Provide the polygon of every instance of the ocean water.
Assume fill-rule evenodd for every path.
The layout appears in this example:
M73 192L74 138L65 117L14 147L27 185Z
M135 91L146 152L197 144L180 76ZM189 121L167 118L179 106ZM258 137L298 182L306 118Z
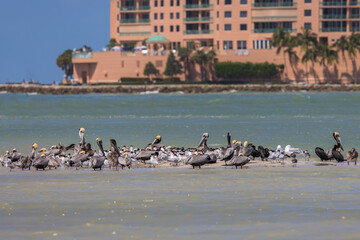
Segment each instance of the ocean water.
M105 239L313 239L360 239L360 167L345 166L307 166L299 168L266 168L252 167L247 169L215 168L195 170L189 168L153 169L134 169L122 171L105 170L98 173L90 170L25 171L17 170L12 172L0 166L0 239ZM144 146L160 133L165 145L192 147L197 145L203 132L209 132L209 146L226 146L225 133L230 130L234 139L274 148L279 144L284 145L288 144L313 151L316 146L327 148L335 144L331 134L334 130L340 132L345 150L359 146L360 93L225 93L221 94L187 95L98 95L64 96L22 95L0 94L0 152L16 147L24 154L29 153L32 142L37 142L40 147L48 147L59 142L66 144L79 142L78 129L84 126L86 140L95 146L95 137L101 137L107 149L108 139L114 138L122 145Z
M86 130L85 135L86 141L92 143L94 147L97 136L103 139L104 146L108 147L109 139L115 138L119 145L132 145L142 147L146 145L154 139L156 135L161 135L163 145L191 147L197 145L200 140L202 133L207 132L211 135L207 143L211 146L221 146L226 145L226 132L231 131L233 139L240 141L248 141L257 145L262 145L273 149L279 144L283 146L289 144L312 152L316 146L331 148L335 142L332 136L332 132L336 131L340 133L345 149L360 146L360 93L339 93L233 93L189 95L174 94L132 95L80 95L64 96L0 94L0 152L16 147L24 154L28 154L31 150L32 143L37 142L40 147L49 147L60 142L66 145L79 142L78 129L83 126Z

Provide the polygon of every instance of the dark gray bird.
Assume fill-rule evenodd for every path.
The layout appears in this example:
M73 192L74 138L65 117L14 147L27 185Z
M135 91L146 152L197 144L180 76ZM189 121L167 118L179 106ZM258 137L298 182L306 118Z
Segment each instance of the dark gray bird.
M234 155L235 148L231 145L231 135L228 131L227 136L227 147L220 161L225 161L225 165L227 162L227 161L231 160Z
M245 165L250 162L250 158L247 156L234 156L228 163L227 165L230 166L235 166L237 170L238 167L242 168Z
M347 152L347 158L348 166L350 162L354 162L355 166L356 166L357 163L358 153L355 148L352 148L352 150Z
M107 157L110 165L110 169L112 167L117 169L118 165L119 164L118 159L120 155L119 149L118 149L116 140L114 139L110 139L110 152L109 152Z
M36 169L37 170L42 169L43 171L47 167L49 162L49 158L46 157L46 154L42 153L44 154L41 154L40 158L36 159L33 163L33 165Z
M325 152L326 151L322 148L318 147L315 148L315 152L317 156L322 160L320 161L326 161L330 160L335 159L338 161L344 161L342 156L340 152L340 149L343 150L342 142L341 141L340 134L337 132L333 132L333 137L335 140L337 144L332 148ZM335 153L335 157L334 155Z
M97 138L96 140L97 144L99 147L99 155L93 155L90 159L89 163L89 167L93 168L94 170L99 169L101 172L102 168L102 167L106 159L105 153L103 149L102 143L102 139L101 138Z
M153 142L147 145L149 146L145 147L148 148L152 150L161 150L159 149L164 148L164 145L160 144L160 143L162 139L163 138L159 135L157 136L156 136Z
M132 162L131 158L129 157L128 152L125 152L124 155L120 155L118 159L118 161L122 169L125 169L123 168L128 167L130 169Z
M188 164L192 166L193 168L198 167L200 169L202 165L204 165L210 161L211 161L211 159L209 155L205 154L206 155L193 155L188 158L186 162L186 164Z
M21 153L17 152L17 150L15 147L12 152L12 154L10 154L9 158L12 162L16 162L20 160L21 156L22 156Z

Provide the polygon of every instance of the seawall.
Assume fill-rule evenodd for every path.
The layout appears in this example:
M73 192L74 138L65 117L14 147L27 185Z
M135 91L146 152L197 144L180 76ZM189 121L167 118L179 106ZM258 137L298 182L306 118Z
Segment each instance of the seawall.
M148 92L171 93L181 92L186 94L205 93L213 93L237 91L268 92L296 92L300 91L315 92L355 91L360 91L360 85L348 84L350 85L330 84L301 84L297 85L293 84L274 84L270 85L250 84L188 84L166 85L92 85L78 86L56 85L24 84L2 84L0 87L0 92L17 93L57 94L88 94L92 93L107 94L136 94Z

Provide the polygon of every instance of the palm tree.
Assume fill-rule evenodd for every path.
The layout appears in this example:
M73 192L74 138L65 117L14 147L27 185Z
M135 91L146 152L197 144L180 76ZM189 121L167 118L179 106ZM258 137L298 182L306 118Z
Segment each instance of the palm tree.
M314 65L316 61L317 63L317 50L314 48L309 48L304 54L301 60L302 63L305 63L306 67L306 71L308 71L307 68L307 63L309 60L312 64L313 73L314 77L315 75ZM308 78L307 76L307 83L309 83Z
M297 55L295 50L293 49L296 48L298 45L298 41L296 37L291 37L290 41L287 48L283 51L288 55L289 59L290 65L292 67L294 74L295 78L295 82L296 80L295 70L293 66L298 64L299 60L299 57Z
M208 68L210 75L210 76L213 81L214 73L214 67L216 60L216 52L214 50L210 50L206 55L207 56L207 60Z
M349 47L349 42L347 37L343 35L334 43L334 47L338 50L337 51L342 53L342 56L345 62L346 69L346 73L348 73L348 68L347 61L345 57L345 51L347 51Z
M317 56L318 54L320 66L321 65L323 65L327 68L328 65L332 65L334 61L338 62L338 52L330 47L327 43L320 43L318 47Z
M185 76L185 81L187 81L191 78L190 61L190 56L192 51L191 50L187 48L181 48L183 47L179 48L179 53L180 61L184 62L183 63Z
M283 49L283 54L285 73L286 77L285 75L286 80L288 80L288 72L286 64L285 49L286 48L287 48L291 40L291 35L287 32L285 32L283 27L281 25L277 32L273 34L271 42L271 46L276 47L277 49L276 54L279 54Z
M205 73L205 65L207 64L208 60L207 56L203 50L197 50L194 54L191 59L192 62L194 62L200 66L201 81L204 81Z
M357 72L356 61L354 61L357 55L357 50L359 50L360 48L360 38L359 34L357 34L353 32L349 37L348 42L348 47L347 51L350 58L353 62L355 62L354 82L356 85L357 83Z
M309 84L308 73L308 61L312 58L309 58L313 53L314 52L312 48L316 48L318 44L317 39L317 35L314 33L308 28L304 29L303 27L302 32L303 33L298 33L297 36L298 43L300 46L301 53L302 51L304 55L302 61L302 63L305 63L307 84L308 82ZM308 56L306 57L304 57L304 56Z

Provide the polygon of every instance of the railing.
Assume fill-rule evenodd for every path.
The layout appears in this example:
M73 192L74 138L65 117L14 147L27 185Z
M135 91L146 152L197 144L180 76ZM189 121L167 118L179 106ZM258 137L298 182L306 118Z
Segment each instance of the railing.
M209 34L213 32L212 30L185 30L184 33L185 34L191 35L192 34Z
M352 6L360 5L360 2L357 0L354 1L350 0L349 5Z
M332 1L320 2L320 5L325 6L345 6L347 5L346 1L341 1L336 0Z
M150 6L145 5L143 6L139 6L137 9L136 6L124 6L120 7L120 11L128 11L143 10L150 10Z
M136 23L136 19L120 19L120 23Z
M136 10L136 6L121 6L120 9L120 11L131 11Z
M138 36L149 35L152 33L150 32L120 32L119 35L122 36Z
M93 53L91 52L73 52L72 54L72 58L74 59L89 58L93 58Z
M251 20L274 20L289 19L295 19L298 17L296 16L256 16L251 18L253 19Z
M346 32L346 27L330 27L326 28L322 28L321 27L320 32Z
M297 3L295 2L271 2L273 3L269 2L260 2L258 3L253 3L252 6L255 7L292 7L297 5Z
M350 27L350 32L359 32L360 31L360 27Z
M349 17L350 19L359 18L360 18L360 14L350 14Z
M149 23L150 21L150 19L144 19L146 18L142 19L138 19L140 20L137 22L142 23Z
M257 29L253 29L253 31L251 32L256 33L273 33L278 32L279 28L261 28ZM284 31L287 32L296 32L296 29L290 28L284 28Z
M197 17L191 17L187 18L184 18L184 21L188 22L192 22L205 21L211 21L214 19L211 17L199 17L201 18Z
M346 19L346 15L344 14L342 15L321 15L321 18L324 19Z
M207 8L212 8L213 6L213 4L199 4L201 5L197 4L188 4L184 5L184 8L187 9L192 9Z
M139 10L150 10L150 6L139 6Z

